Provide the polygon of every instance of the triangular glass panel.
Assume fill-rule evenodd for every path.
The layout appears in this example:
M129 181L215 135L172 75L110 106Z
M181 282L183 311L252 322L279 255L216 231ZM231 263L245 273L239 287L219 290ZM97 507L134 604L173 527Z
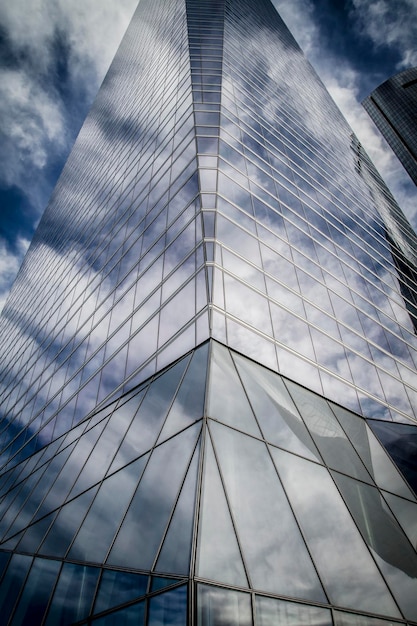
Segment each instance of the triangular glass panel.
M159 441L166 439L189 425L203 416L206 377L207 371L207 357L209 344L206 343L195 351L181 384L173 404L169 412L160 436Z
M150 455L146 454L135 462L122 469L104 480L82 524L75 540L69 552L69 557L73 559L99 563L104 561L110 546L141 477Z
M415 503L387 492L383 492L384 497L404 531L407 535L414 549L417 550L417 526L416 522L417 518L417 504Z
M266 444L216 423L210 423L213 440L236 526L236 531L239 536L244 558L253 587L268 592L318 601L326 601L322 588L270 456Z
M254 415L247 398L228 349L222 345L216 342L212 342L212 350L210 360L210 368L208 402L208 415L231 426L249 433L258 437L262 436L257 425Z
M125 437L110 468L111 473L136 458L153 446L158 436L182 376L189 360L189 356L182 359L169 369L151 382L141 405L127 432Z
M174 505L201 428L199 423L187 429L160 446L154 449L141 481L122 524L108 558L108 564L148 570L151 568L172 510Z
M394 462L408 482L417 495L417 425L413 424L404 424L392 422L386 422L375 420L368 420L368 424L376 435Z
M200 525L198 539L198 549L197 576L233 585L247 587L248 585L243 562L218 469L210 439L207 433L202 489L202 498L200 508Z
M19 551L31 553L36 553L40 544L45 536L57 513L56 511L32 525L28 527L20 537L21 537L17 547Z
M49 556L64 557L97 491L97 487L94 487L62 507L54 521L39 550L41 554Z
M252 362L237 354L233 353L233 357L254 411L265 438L273 444L314 460L321 460L319 453L280 377L276 374Z
M147 590L148 580L148 576L134 573L111 570L103 570L98 592L94 607L94 613L99 613L106 610L145 595Z
M417 605L415 600L417 592L417 556L415 550L389 510L386 506L382 496L376 488L343 475L333 472L333 477L366 543L370 549L403 613L409 620L417 620Z
M326 400L318 395L290 381L285 382L297 407L301 414L326 464L335 469L365 481L369 481L369 475L362 462L330 408Z
M326 468L310 461L276 448L271 448L273 459L294 512L303 532L304 538L332 603L349 608L397 617L399 613L396 605L350 514Z
M189 468L177 503L160 553L156 565L155 570L161 572L175 572L179 574L188 574L190 560L195 507L195 501L197 481L200 445L198 445Z

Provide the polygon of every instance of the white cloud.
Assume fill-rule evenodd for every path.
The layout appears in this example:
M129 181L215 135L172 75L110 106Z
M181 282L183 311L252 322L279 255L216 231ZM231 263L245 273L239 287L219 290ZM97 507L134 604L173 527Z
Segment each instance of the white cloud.
M18 241L17 252L12 253L8 250L5 243L0 240L0 313L3 308L6 299L11 285L18 270L29 245L29 241L21 238Z
M364 0L353 0L353 16L357 24L359 31L369 37L375 47L384 46L395 47L401 57L397 67L399 71L406 68L417 64L417 52L415 44L417 37L417 3L413 0Z

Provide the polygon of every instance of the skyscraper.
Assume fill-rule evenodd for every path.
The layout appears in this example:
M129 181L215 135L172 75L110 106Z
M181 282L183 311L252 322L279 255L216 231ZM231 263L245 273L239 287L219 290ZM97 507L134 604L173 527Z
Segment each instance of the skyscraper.
M413 181L417 186L417 68L410 68L393 76L376 88L363 102L364 107L402 164Z
M417 405L415 293L416 237L384 184L269 0L142 0L65 167L4 310L2 322L1 431L0 607L4 624L197 624L202 626L288 624L417 624L416 498L409 484L414 480L412 460ZM381 442L408 478L402 477Z

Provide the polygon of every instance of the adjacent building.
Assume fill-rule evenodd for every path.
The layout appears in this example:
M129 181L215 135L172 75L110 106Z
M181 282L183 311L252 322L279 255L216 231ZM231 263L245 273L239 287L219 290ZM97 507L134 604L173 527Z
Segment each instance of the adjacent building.
M376 88L363 102L364 107L402 164L413 181L417 186L417 68L410 68L395 75Z
M52 196L5 307L1 321L0 612L4 625L112 624L208 626L294 624L337 626L417 624L417 514L415 461L417 404L416 237L388 190L269 0L141 0Z

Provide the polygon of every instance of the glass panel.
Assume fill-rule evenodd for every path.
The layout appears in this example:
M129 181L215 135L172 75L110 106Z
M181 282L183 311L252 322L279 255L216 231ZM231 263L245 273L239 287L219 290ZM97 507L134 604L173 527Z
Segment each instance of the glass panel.
M383 495L390 507L409 539L414 548L417 549L417 505L414 503L384 491Z
M32 561L31 557L15 554L12 557L6 572L3 578L0 588L0 612L1 618L6 625L7 623L23 583Z
M91 622L95 626L118 626L141 626L144 624L145 608L145 602L141 602L125 608L111 613L110 614L97 619Z
M252 620L251 601L250 595L245 593L231 590L203 585L198 585L197 594L197 626L231 626L252 626L253 622Z
M185 585L153 597L149 600L148 611L148 626L187 626L187 588Z
M277 449L271 449L273 458L295 513L301 526L308 546L331 600L339 605L398 617L398 611L386 586L330 476L324 467Z
M157 591L164 588L169 586L172 585L177 582L181 582L181 579L169 578L162 577L156 576L152 576L151 584L151 588L150 591L152 592Z
M228 349L220 344L213 342L210 363L209 394L208 401L208 415L256 436L262 437L238 376Z
M289 381L285 382L317 446L321 453L326 464L343 472L369 482L369 476L356 452L340 426L326 401L315 394Z
M274 593L320 601L326 600L316 573L287 500L265 444L214 422L209 426L214 436L214 446L217 451L220 468L224 478L226 491L232 510L245 561L253 587Z
M368 424L373 430L413 489L417 494L417 469L416 465L417 447L417 426L410 424L403 424L373 420L369 420Z
M146 470L119 532L108 559L109 564L125 566L141 569L147 569L151 568L179 490L182 481L200 430L200 425L196 424L155 449L152 454Z
M370 486L334 472L333 476L348 506L351 513L365 540L375 557L377 562L401 608L406 617L413 620L417 620L417 607L416 603L417 591L417 556L415 551L400 527L396 522L377 489Z
M112 541L144 470L149 455L144 455L134 463L122 469L103 481L90 509L70 550L69 557L73 559L99 563L104 561Z
M56 515L56 511L26 529L23 534L17 546L17 550L25 552L33 553L37 552L39 546L54 519Z
M261 596L256 596L256 626L300 626L332 626L331 610L313 606L309 606Z
M203 416L205 386L207 365L207 360L208 344L205 344L194 353L187 371L161 433L159 440L163 440L189 425Z
M377 618L373 618L368 616L363 616L354 614L346 613L339 611L334 611L333 613L335 626L395 626L401 624L399 622Z
M280 377L268 370L252 363L237 354L233 354L240 375L261 428L266 439L276 445L310 458L321 460L319 453Z
M44 559L35 559L21 596L11 624L17 626L31 626L41 623L48 604L49 598L55 584L61 564L61 562Z
M152 447L158 435L183 373L187 364L188 359L183 359L152 382L140 407L131 425L110 469L110 473L141 455Z
M7 564L11 555L7 552L0 551L0 582L4 571L6 570Z
M202 486L202 497L200 509L200 527L198 541L198 556L197 573L201 577L220 581L234 585L247 587L247 581L238 544L217 466L210 439L207 435L206 453Z
M399 495L415 501L415 497L380 443L372 432L368 426L368 439L371 453L372 463L372 475L377 485L381 488L395 493Z
M139 574L110 570L103 570L97 597L94 607L94 613L98 613L142 596L146 594L148 580L148 576Z
M161 572L175 572L179 574L187 574L189 570L195 507L195 498L197 481L199 454L199 444L195 452L177 503L155 569Z
M88 616L96 586L97 581L100 570L96 568L68 563L64 563L52 600L48 613L45 626L64 626L69 625Z
M97 491L97 486L62 507L48 533L39 551L41 553L49 556L64 557Z

